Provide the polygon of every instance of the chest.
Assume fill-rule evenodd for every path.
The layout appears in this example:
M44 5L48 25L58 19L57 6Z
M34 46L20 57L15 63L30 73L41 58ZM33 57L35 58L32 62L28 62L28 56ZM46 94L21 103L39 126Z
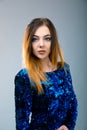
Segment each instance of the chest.
M38 110L40 111L49 111L47 110L52 111L56 111L60 108L62 108L66 110L68 108L69 102L68 104L69 98L69 91L68 86L65 80L66 79L62 77L58 77L60 76L53 74L55 75L48 76L48 80L45 82L41 82L42 85L44 90L44 94L38 96L37 94L34 98L34 102L33 100L34 103L33 108L36 110L40 109Z

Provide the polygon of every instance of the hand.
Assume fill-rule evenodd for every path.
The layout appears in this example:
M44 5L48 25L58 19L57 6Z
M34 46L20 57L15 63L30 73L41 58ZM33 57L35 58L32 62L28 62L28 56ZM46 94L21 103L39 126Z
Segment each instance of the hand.
M63 125L56 130L70 130L64 125Z

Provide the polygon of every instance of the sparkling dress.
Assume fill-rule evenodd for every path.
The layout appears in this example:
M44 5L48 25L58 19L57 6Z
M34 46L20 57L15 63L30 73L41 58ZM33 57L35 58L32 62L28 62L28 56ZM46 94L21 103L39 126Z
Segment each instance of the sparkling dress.
M14 82L15 86L15 110L16 126L16 130L57 130L61 125L65 125L67 126L69 130L74 130L76 123L78 112L78 105L76 96L72 83L72 79L70 71L70 68L68 64L64 64L66 65L62 68L59 68L54 71L50 72L45 72L46 78L47 76L47 81L41 81L44 91L44 93L40 95L38 95L36 90L33 87L32 89L33 83L34 82L31 82L29 78L27 69L22 69L16 74Z

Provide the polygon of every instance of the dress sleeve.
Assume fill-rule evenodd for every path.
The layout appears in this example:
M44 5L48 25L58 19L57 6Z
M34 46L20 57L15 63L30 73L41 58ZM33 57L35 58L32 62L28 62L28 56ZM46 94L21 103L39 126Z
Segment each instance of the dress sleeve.
M29 130L29 118L31 114L32 102L32 90L31 92L29 81L22 75L24 74L20 74L20 73L16 75L15 78L14 82L15 84L15 110L16 126L16 130Z
M76 123L78 112L78 105L76 95L74 91L74 88L73 87L71 74L69 64L66 68L66 73L65 71L66 75L65 77L66 77L65 81L66 79L66 84L68 85L66 85L68 89L67 88L68 92L68 97L69 105L68 114L66 119L64 123L69 129L70 130L74 130Z

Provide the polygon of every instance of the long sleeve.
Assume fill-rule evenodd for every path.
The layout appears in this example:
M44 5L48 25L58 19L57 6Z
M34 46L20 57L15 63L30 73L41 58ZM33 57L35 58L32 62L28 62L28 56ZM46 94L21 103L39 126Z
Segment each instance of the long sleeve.
M32 92L30 88L29 80L23 72L23 71L19 72L15 77L14 84L15 82L15 110L16 126L16 130L29 130L29 117L31 113L32 103Z
M66 86L68 87L68 95L69 105L68 114L66 119L64 123L65 123L65 124L69 129L70 130L74 130L76 123L78 112L78 105L76 95L74 91L73 84L72 83L72 79L69 66L66 68L69 68L65 70L67 71L66 74L67 72L66 76L66 80L65 78L66 82Z

